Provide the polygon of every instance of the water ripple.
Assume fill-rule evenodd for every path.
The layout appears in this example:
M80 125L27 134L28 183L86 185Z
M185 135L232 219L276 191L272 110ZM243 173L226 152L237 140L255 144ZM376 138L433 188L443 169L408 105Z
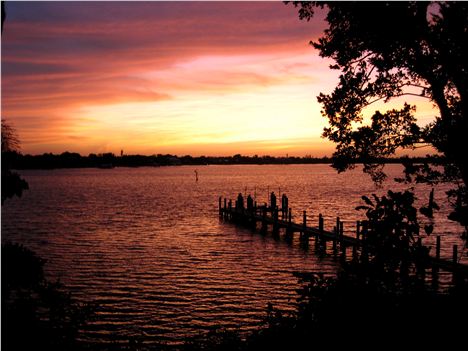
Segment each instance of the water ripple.
M297 239L290 243L220 222L217 215L218 195L233 197L246 188L260 203L266 201L268 192L287 192L296 219L301 220L302 210L307 210L309 222L318 221L318 213L324 214L325 228L332 226L338 214L345 222L345 230L352 232L355 221L360 218L354 208L360 201L360 195L372 192L382 193L385 189L377 189L363 176L338 175L326 165L301 166L220 166L198 167L200 181L196 183L193 178L193 167L173 167L105 170L85 169L21 172L31 186L21 199L13 199L2 207L2 239L20 242L34 250L47 260L46 270L49 277L61 280L79 300L97 302L98 307L94 321L82 331L82 339L98 343L128 341L129 337L138 337L149 343L164 341L177 344L183 338L217 326L238 327L247 332L265 317L267 303L272 302L279 307L292 309L295 297L296 280L291 273L295 271L336 271L336 262L329 256L321 257L302 247ZM443 223L443 255L450 256L452 243L458 243L459 229L445 219L448 209L443 209L436 220ZM428 188L419 187L419 202L425 201ZM444 204L444 189L436 191L436 201Z

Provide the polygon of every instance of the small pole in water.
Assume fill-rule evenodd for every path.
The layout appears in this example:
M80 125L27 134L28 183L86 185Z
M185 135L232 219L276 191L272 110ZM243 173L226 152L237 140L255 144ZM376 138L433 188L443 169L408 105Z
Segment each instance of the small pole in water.
M196 182L198 182L198 171L196 170L194 170L195 175L196 179Z
M453 254L452 258L453 264L456 264L458 259L458 245L453 245Z

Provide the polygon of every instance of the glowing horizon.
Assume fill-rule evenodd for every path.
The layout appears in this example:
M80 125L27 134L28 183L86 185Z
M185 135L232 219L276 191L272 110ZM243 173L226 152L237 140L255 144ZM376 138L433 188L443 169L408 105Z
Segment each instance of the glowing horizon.
M118 154L122 148L128 154L162 154L219 156L236 154L259 155L330 156L334 148L333 144L320 137L327 120L321 116L316 97L320 92L330 92L337 82L338 72L329 69L330 62L322 59L308 43L319 36L325 26L321 15L310 22L299 21L296 10L279 2L243 3L174 3L162 2L140 3L66 2L40 3L7 3L7 17L2 38L2 118L7 118L19 133L23 153L40 154L46 152L78 152L82 154L110 152ZM430 120L431 111L423 107L420 115Z

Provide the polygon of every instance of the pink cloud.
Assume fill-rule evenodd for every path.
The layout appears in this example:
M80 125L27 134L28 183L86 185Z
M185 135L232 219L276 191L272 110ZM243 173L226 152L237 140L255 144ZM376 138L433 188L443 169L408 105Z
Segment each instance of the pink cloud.
M43 152L53 144L81 146L85 136L69 133L68 126L75 123L76 114L68 113L73 109L84 106L146 101L164 101L177 98L178 91L216 92L240 90L256 86L263 87L288 82L305 82L312 66L302 58L297 61L288 59L314 50L308 47L308 41L317 37L324 27L322 22L305 23L298 20L296 10L279 2L209 2L203 3L135 2L38 2L34 3L7 3L8 15L2 39L2 115L14 121L29 152Z

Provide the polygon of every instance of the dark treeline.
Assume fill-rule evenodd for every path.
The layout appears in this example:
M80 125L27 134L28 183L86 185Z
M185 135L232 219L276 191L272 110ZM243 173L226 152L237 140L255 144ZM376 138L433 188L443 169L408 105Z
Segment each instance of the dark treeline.
M147 156L145 155L126 155L118 156L112 153L94 154L83 156L77 153L67 152L60 154L45 153L41 155L25 155L15 152L11 152L6 156L12 169L43 169L66 168L92 168L133 167L150 166L154 167L176 165L222 165L245 164L327 164L331 163L331 159L327 157L318 158L309 156L300 157L290 156L284 157L262 156L246 156L238 154L231 156L179 156L167 154L164 155L160 154ZM384 158L374 159L378 163L441 163L440 159L433 156L410 158L406 156L399 158Z

